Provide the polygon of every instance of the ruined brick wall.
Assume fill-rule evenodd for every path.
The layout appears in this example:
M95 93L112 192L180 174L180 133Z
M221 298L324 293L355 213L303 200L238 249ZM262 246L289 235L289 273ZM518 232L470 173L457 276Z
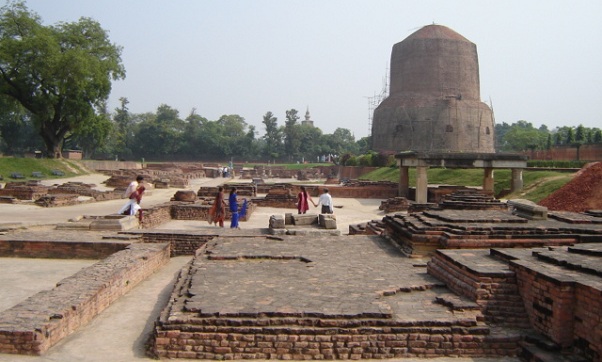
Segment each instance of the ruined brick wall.
M302 328L270 327L253 327L180 326L165 324L166 329L155 331L153 353L160 358L181 358L242 360L243 359L281 359L285 360L324 359L372 359L416 357L425 358L433 358L449 355L465 357L484 357L515 356L518 350L517 344L521 337L511 336L489 335L483 330L448 326L431 327L425 326L346 328L344 320L333 320L330 328L318 328L307 326ZM179 330L184 327L188 330Z
M0 190L0 196L11 196L21 200L35 200L47 194L49 188L46 186L40 184L36 181L29 181L25 182L10 182L6 183L5 187Z
M592 361L599 361L602 356L602 292L598 286L580 282L569 276L556 275L552 278L530 269L528 265L522 265L517 262L511 262L510 267L516 272L520 291L533 328L559 345L565 348L573 347L579 350Z
M211 205L191 204L180 204L176 205L173 205L171 209L171 218L175 220L206 220L209 212L211 208Z
M602 292L598 289L586 285L578 284L575 289L574 329L574 342L576 347L582 351L584 355L588 356L593 360L599 360L602 356Z
M536 150L523 153L533 160L552 160L571 161L575 160L590 161L602 161L602 145L593 144L591 145L583 145L578 148L577 147L561 146L552 148L548 150Z
M142 239L143 243L157 243L161 244L166 243L170 245L170 251L171 257L183 255L195 255L195 252L202 246L217 236L218 235L200 235L182 234L165 232L149 233L146 232L142 234Z
M59 341L90 321L116 300L169 261L169 249L167 244L153 245L133 244L126 249L118 252L95 264L59 282L55 288L40 292L7 310L0 312L0 353L36 355L42 354Z
M575 305L575 289L572 282L562 282L558 280L553 280L533 270L528 269L524 266L511 262L510 267L516 274L519 291L524 303L524 306L528 314L531 325L535 330L548 337L554 342L563 347L568 347L572 345L574 332L574 317L573 312Z
M470 269L465 266L455 262L441 251L437 251L427 265L427 272L444 282L448 288L458 295L464 296L476 302L480 307L486 321L511 327L526 328L530 327L528 317L518 290L515 274L509 271L494 270L485 274Z
M86 168L97 171L104 170L110 170L133 169L142 169L142 164L138 162L128 161L111 161L89 160L82 160L78 162L81 162Z
M141 228L146 229L151 229L155 227L171 220L171 203L166 203L158 205L149 208L142 208L143 214Z
M42 258L46 258L67 259L71 258L84 259L99 259L107 257L114 253L125 249L129 245L124 243L114 243L106 242L100 243L78 242L44 241L9 240L0 240L0 257Z

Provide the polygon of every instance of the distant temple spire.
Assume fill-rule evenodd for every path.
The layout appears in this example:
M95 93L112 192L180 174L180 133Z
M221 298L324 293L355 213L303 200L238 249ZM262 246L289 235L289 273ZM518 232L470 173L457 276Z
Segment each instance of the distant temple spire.
M307 106L305 117L305 120L301 122L303 126L304 125L308 125L312 127L314 126L314 122L311 119L310 113L309 111L309 107Z

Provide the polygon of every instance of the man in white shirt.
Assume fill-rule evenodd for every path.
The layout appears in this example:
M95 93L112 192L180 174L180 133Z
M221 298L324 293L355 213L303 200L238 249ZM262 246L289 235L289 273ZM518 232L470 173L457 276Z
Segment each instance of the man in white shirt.
M333 207L332 198L327 188L323 188L323 194L320 195L317 203L316 206L321 205L321 213L324 214L333 214Z
M136 178L136 180L131 182L128 186L123 196L125 196L122 198L127 198L129 199L133 192L136 191L136 190L141 182L143 182L144 178L142 175L138 175Z

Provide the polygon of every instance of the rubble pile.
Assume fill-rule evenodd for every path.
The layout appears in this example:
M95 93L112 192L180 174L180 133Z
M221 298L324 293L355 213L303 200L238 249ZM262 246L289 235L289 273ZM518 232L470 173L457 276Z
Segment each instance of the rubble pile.
M598 210L602 209L602 162L596 162L585 166L582 170L577 173L573 179L558 190L539 202L539 205L547 207L549 210L562 211L583 212L589 210Z

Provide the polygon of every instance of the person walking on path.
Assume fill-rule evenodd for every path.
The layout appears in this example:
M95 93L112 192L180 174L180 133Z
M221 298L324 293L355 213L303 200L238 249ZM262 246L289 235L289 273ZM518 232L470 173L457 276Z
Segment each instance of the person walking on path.
M211 208L209 212L209 224L215 223L215 225L224 228L225 208L226 204L224 198L223 190L224 190L222 186L219 186L215 199Z
M321 205L321 213L324 214L333 214L333 207L332 198L327 188L323 188L323 192L320 196L317 204L313 204L316 206Z
M301 186L300 189L301 189L297 196L297 204L298 214L305 214L309 208L309 200L315 207L316 205L314 201L313 201L307 192L305 186Z
M235 229L240 229L239 224L239 220L238 203L236 191L237 191L236 187L232 187L230 191L229 198L229 206L231 214L231 223L230 228Z
M140 205L143 194L145 190L145 185L139 185L135 190L135 191L130 194L128 202L117 212L121 215L125 215L134 216L139 210L139 220L142 221L142 211Z
M127 198L129 199L131 195L135 192L141 183L143 182L144 178L141 174L136 177L136 180L131 182L126 189L123 198Z

